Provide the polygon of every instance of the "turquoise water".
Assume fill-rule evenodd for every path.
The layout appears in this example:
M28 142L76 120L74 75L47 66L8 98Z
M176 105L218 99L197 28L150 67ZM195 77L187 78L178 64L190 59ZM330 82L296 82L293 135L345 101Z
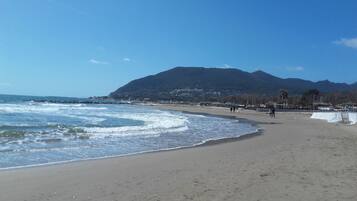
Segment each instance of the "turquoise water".
M4 100L0 104L0 168L7 168L29 166L62 162L114 156L194 146L202 143L208 140L235 137L255 132L256 128L250 124L242 123L237 120L160 110L149 107L133 105L73 104L41 103L15 98Z

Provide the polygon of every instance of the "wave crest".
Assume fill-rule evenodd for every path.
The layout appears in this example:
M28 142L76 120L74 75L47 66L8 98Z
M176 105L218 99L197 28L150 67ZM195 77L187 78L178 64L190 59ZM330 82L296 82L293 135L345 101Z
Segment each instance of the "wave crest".
M177 115L166 112L161 112L159 113L142 113L132 114L126 113L114 115L106 115L111 117L127 119L143 121L145 125L137 126L133 126L111 127L97 127L83 128L87 133L95 137L121 136L135 136L142 135L151 136L155 136L159 135L163 133L178 132L182 132L188 130L188 118L184 116Z

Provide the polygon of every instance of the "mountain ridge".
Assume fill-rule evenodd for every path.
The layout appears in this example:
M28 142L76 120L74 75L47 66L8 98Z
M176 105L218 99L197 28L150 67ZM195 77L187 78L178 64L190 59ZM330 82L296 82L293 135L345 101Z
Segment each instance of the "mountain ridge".
M152 75L133 80L110 94L109 96L116 99L140 99L147 98L155 100L177 99L180 100L193 99L204 100L213 97L221 97L233 95L251 94L264 95L277 95L281 89L287 90L291 94L301 94L310 89L317 89L324 93L328 93L340 91L344 91L357 90L357 82L353 84L340 83L336 83L325 80L315 82L297 78L280 78L260 70L251 73L235 68L225 68L185 67L177 67Z

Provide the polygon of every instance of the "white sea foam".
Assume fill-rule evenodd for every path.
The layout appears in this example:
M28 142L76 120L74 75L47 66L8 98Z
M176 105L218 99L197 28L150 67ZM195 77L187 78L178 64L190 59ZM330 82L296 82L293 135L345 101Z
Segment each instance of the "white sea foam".
M63 109L83 110L107 110L107 108L105 107L97 107L89 106L86 104L71 104L53 103L38 103L37 106L44 107L54 108Z
M53 148L36 148L25 150L16 150L14 151L30 152L34 153L35 152L41 152L56 151L60 151L79 150L89 148L91 148L91 146L90 146L85 145L85 146L69 147Z
M113 118L133 120L143 121L145 125L112 127L104 127L100 126L96 127L87 127L81 126L80 128L84 129L92 137L123 136L145 135L150 136L158 135L162 133L177 132L188 130L187 124L188 120L186 116L155 110L148 112L139 112L124 113L114 113L107 110L107 107L100 107L96 106L90 107L84 104L69 104L47 103L37 103L29 102L22 104L0 104L0 112L8 114L15 113L24 114L29 113L33 113L47 115L55 115L79 119L93 125L98 125L109 117L109 118ZM19 126L19 122L7 122L6 125L15 126L13 125ZM37 126L31 122L27 124L22 122L21 125L32 126ZM47 125L57 124L55 122L47 122Z
M56 112L60 109L59 108L51 107L41 107L36 105L14 104L0 104L0 112L3 113L29 113L52 112Z
M84 104L67 104L47 103L28 103L26 104L0 104L0 112L3 113L57 113L62 111L91 110L97 111L98 110L105 110L108 108L104 107L91 107L87 106Z
M158 110L141 106L119 105L62 104L48 103L27 103L14 104L0 104L0 129L7 130L15 129L26 131L25 135L17 138L0 138L0 168L32 166L45 163L54 164L61 162L122 155L154 151L175 149L183 147L190 147L204 142L208 139L217 139L235 137L255 130L246 125L238 123L234 120L191 114ZM27 128L23 128L26 124Z
M81 107L86 105L84 104L71 104L55 103L33 103L32 101L31 105L39 105L44 106L59 107Z
M173 114L166 112L162 112L158 113L143 113L133 114L129 113L115 114L109 115L111 114L106 114L106 116L135 120L143 121L145 125L139 126L133 126L111 127L92 127L88 128L86 127L82 128L89 134L96 137L119 136L121 137L126 136L148 135L152 136L157 135L163 133L178 132L182 132L188 129L187 125L188 121L187 117Z

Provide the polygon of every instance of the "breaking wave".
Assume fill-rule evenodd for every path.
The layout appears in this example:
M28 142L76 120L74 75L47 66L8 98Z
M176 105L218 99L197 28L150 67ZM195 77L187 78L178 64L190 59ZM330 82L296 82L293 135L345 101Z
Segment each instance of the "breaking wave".
M143 106L119 105L62 104L49 103L21 102L0 104L0 168L4 168L24 166L30 166L64 161L83 160L91 158L106 157L153 151L173 149L183 147L195 146L211 139L231 138L257 131L251 124L241 123L237 120L167 111L159 110Z

